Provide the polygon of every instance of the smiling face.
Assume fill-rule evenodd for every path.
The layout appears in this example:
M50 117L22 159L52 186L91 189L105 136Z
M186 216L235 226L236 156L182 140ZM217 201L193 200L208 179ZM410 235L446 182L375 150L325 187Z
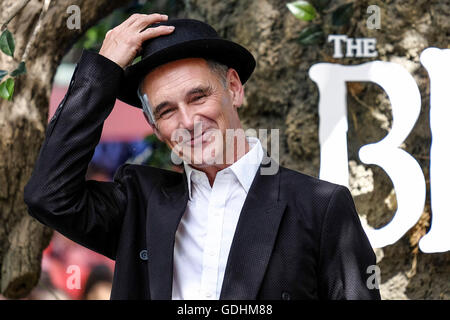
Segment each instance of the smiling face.
M201 58L188 58L171 62L158 67L147 75L142 84L142 91L147 94L149 103L153 111L155 124L150 123L157 137L168 145L179 157L198 168L209 166L218 166L226 162L226 150L234 147L226 137L226 129L242 129L237 110L242 104L243 98L243 88L238 75L234 69L229 68L226 75L226 87L217 73L212 71L207 62Z

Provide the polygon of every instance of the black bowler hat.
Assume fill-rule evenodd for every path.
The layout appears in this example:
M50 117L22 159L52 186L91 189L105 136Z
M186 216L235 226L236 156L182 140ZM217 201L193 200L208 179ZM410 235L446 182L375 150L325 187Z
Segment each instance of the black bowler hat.
M138 86L143 78L152 69L163 64L176 60L185 58L198 57L207 59L211 59L235 69L239 75L240 79L243 84L247 81L254 69L256 64L255 59L249 51L236 43L221 38L211 26L201 21L190 19L175 19L157 23L149 27L155 27L161 25L170 25L175 26L174 31L168 35L160 36L143 42L141 54L142 58L139 62L125 68L125 78L117 98L135 107L142 108L141 102L137 94Z

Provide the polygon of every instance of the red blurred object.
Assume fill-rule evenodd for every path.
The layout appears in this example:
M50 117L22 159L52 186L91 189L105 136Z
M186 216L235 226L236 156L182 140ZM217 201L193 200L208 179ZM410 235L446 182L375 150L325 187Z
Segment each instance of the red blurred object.
M108 266L113 272L114 268L114 261L106 257L81 246L70 240L57 232L55 232L49 246L43 251L42 270L48 273L54 287L63 291L72 299L80 299L84 289L86 281L91 269L96 265L102 264ZM72 288L68 283L72 283L70 277L74 275L74 271L68 267L73 266L79 271L80 281L80 288Z

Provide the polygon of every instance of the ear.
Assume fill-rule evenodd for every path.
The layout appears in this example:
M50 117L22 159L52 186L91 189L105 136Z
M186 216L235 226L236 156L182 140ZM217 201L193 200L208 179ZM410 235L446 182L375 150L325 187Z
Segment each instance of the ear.
M148 116L144 111L143 113L145 118L147 122L151 127L153 131L153 132L162 143L163 141L159 131L155 125L155 124L152 123L148 117Z
M239 107L242 105L244 96L244 89L238 74L236 70L230 67L227 73L228 90L230 91L232 99L233 105L234 106Z

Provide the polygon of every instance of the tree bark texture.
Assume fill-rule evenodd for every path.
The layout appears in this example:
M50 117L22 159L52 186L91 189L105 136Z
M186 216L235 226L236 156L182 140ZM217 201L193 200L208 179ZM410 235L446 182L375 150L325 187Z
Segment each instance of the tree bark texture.
M286 0L185 0L186 11L189 16L208 22L223 36L242 44L253 53L257 61L256 70L245 87L246 99L239 113L246 128L280 128L280 164L315 176L319 174L318 110L318 89L307 73L312 63L331 62L348 65L354 65L375 60L391 61L400 64L410 72L418 85L422 98L421 114L413 130L402 147L420 163L427 182L427 194L425 210L419 222L395 244L376 250L378 263L381 270L381 294L384 299L450 299L450 252L430 254L419 252L418 241L428 230L430 221L429 154L431 140L429 122L429 79L425 68L420 64L419 55L426 47L448 48L450 24L450 2L436 0L354 1L354 12L349 25L338 27L331 24L331 12L318 19L326 34L342 34L352 38L373 37L377 39L378 58L353 58L333 59L333 44L325 42L319 45L303 46L298 41L299 32L312 23L298 21L286 8ZM392 183L382 169L376 166L361 164L357 152L362 145L380 140L389 132L392 122L390 101L383 90L372 82L348 83L348 147L351 190L362 221L377 229L389 222L396 210L396 199ZM368 5L378 5L381 9L381 29L369 30L366 26ZM331 1L328 11L332 10L347 1Z
M23 189L31 174L38 152L43 140L48 117L49 102L54 74L64 54L86 30L117 7L125 5L130 0L65 0L51 1L47 11L42 17L40 31L32 37L44 4L44 0L32 0L8 23L8 28L14 36L16 46L14 59L2 53L0 55L0 69L13 71L23 56L27 44L30 44L26 62L27 73L16 78L13 101L0 100L0 271L0 293L9 298L18 298L26 296L39 280L42 252L49 242L53 232L28 215L23 199ZM22 1L12 0L0 0L0 23L4 24ZM66 22L71 13L67 13L67 8L73 4L81 8L81 29L68 29Z

